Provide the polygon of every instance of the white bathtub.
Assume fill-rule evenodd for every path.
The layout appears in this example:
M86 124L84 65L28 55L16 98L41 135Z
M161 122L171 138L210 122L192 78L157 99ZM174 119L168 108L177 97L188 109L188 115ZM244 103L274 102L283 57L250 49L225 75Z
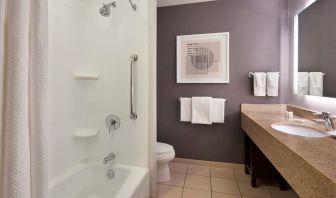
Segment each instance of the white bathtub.
M139 167L122 165L115 165L113 168L115 175L113 179L107 179L106 174L107 166L102 165L102 163L95 162L93 163L83 163L75 166L60 176L50 182L49 189L49 198L149 198L149 182L148 169Z

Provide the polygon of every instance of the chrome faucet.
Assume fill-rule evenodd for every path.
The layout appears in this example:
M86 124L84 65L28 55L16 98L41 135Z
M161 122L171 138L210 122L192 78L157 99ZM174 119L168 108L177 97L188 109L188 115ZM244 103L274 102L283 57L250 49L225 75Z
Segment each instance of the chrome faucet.
M334 125L333 118L334 118L336 117L331 114L333 113L327 112L317 112L313 114L316 116L322 116L323 119L313 119L313 121L318 122L324 122L324 124L326 128L327 131L335 131L335 127Z
M111 153L107 155L103 160L103 164L106 164L110 161L114 160L116 156L115 155L114 153Z

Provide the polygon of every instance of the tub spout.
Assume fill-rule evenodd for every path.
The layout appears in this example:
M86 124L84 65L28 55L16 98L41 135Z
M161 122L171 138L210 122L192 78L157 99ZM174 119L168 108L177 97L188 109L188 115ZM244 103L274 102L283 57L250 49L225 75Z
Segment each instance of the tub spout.
M115 160L115 156L116 157L114 153L111 153L107 155L103 160L103 164L107 164L108 162L113 160L114 158Z

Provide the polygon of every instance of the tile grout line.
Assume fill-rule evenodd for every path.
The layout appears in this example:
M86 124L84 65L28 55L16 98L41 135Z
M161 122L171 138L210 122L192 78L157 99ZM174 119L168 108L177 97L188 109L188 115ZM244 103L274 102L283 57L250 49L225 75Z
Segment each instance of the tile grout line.
M188 170L189 168L189 164L185 164L187 165L187 168L185 174L184 182L182 187L182 191L181 198L183 198L184 188L185 190L185 185L187 177Z
M240 187L238 181L235 171L235 169L232 169L236 183L238 187L239 192L241 197L243 197Z
M213 197L212 186L212 173L211 169L212 171L211 166L209 166L210 170L210 192L211 198Z

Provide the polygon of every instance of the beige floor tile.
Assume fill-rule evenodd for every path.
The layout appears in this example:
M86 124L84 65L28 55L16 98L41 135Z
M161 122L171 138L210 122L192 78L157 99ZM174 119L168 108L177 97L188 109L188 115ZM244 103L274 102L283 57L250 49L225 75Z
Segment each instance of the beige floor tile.
M241 198L241 196L239 195L228 194L224 193L212 192L212 198Z
M194 189L184 188L183 190L183 194L182 198L211 198L211 191L209 191Z
M251 175L245 174L245 170L243 169L234 169L234 174L237 180L240 181L250 181L251 177L249 176Z
M187 164L172 162L169 163L170 171L173 172L186 174L188 166Z
M174 172L171 172L171 180L167 182L159 183L162 184L176 186L183 187L184 185L186 174Z
M299 196L292 190L283 191L277 186L267 186L267 188L270 193L272 197L273 198L298 198Z
M182 196L182 191L183 189L179 187L172 186L159 184L157 187L157 198L181 198Z
M256 188L253 188L250 183L249 181L238 181L239 188L242 195L244 196L248 196L264 198L271 198L271 195L267 189L266 186L260 186Z
M187 174L197 175L202 176L210 176L210 167L208 166L193 165L189 165L188 168Z
M235 178L234 174L233 169L225 168L211 167L211 177L214 178L232 179L236 179Z
M187 175L185 183L185 187L190 188L205 190L209 190L210 192L211 188L210 181L210 177L201 176L193 175Z
M217 192L223 193L234 194L240 195L240 193L238 185L236 181L236 180L221 179L217 178L211 178L211 183L212 191Z

